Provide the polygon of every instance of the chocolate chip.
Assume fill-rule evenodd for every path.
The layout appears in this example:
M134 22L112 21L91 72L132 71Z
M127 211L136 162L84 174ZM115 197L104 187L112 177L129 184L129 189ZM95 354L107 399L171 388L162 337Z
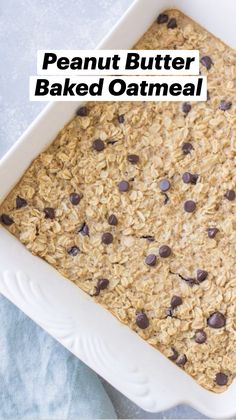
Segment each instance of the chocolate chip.
M44 208L45 218L48 219L55 219L55 209L50 207L46 207L48 208Z
M225 199L226 198L230 201L234 201L235 199L235 197L236 195L234 190L228 189L224 195Z
M168 23L167 26L168 27L166 28L173 29L177 27L177 22L175 18L171 18Z
M127 157L127 159L130 163L135 164L137 164L139 161L139 156L135 154L129 154Z
M79 108L78 109L76 112L77 117L78 116L85 117L89 114L89 111L87 107L85 106L83 106Z
M146 329L149 325L149 320L146 314L142 311L141 311L136 314L136 323L138 327L142 329Z
M102 239L101 237L102 243L103 243L107 245L111 244L113 241L113 236L110 232L106 232L102 234Z
M76 193L71 193L69 197L70 201L73 205L78 205L81 199L80 195Z
M173 353L170 357L169 355L169 359L172 361L176 361L179 355L179 354L175 348L173 347L171 347L171 349Z
M18 195L16 198L16 209L19 209L23 207L27 206L27 201L23 198Z
M120 192L126 192L128 191L130 186L129 184L130 183L124 180L120 182L119 181L118 187Z
M97 287L99 290L103 290L107 288L109 284L109 280L104 278L100 279L99 279L97 283Z
M187 200L184 204L184 210L189 213L190 213L194 212L196 208L196 204L195 202L191 200Z
M207 91L207 100L208 102L211 98L210 99L210 94L208 90Z
M155 266L157 261L156 255L154 254L150 254L148 255L147 255L145 259L145 263L149 266Z
M116 226L118 224L118 220L116 216L113 214L111 214L108 218L108 224L114 226Z
M75 246L70 247L67 251L67 253L71 256L75 257L80 251L79 247Z
M217 385L221 386L225 386L227 384L228 380L228 376L225 374L221 372L219 373L217 373L215 377L215 382L216 380Z
M182 176L182 178L183 182L187 184L191 183L192 175L191 173L187 172L185 172Z
M84 222L80 227L77 232L84 236L89 236L89 229L88 225Z
M182 145L182 151L184 155L190 154L193 149L193 147L191 143L189 142L184 142Z
M198 175L196 174L191 174L190 172L186 172L182 175L182 179L185 184L189 184L190 183L194 185L196 184L198 177Z
M187 358L185 354L181 354L183 355L179 355L176 361L176 364L180 366L184 366L187 362Z
M171 308L174 309L178 306L180 306L183 302L181 297L174 295L171 299Z
M226 319L224 315L222 313L218 312L213 312L215 313L211 314L207 320L207 322L208 326L212 328L217 329L224 327L226 323Z
M198 330L195 332L194 339L197 344L202 344L206 341L207 337L207 336L204 330Z
M189 113L191 109L191 105L188 103L186 102L182 104L182 112L185 112L183 113L188 114Z
M157 18L157 22L158 24L162 24L167 23L169 18L167 14L163 13L161 13Z
M229 110L232 106L232 102L223 100L220 102L219 108L220 110L225 111Z
M207 229L208 237L211 238L215 238L216 235L219 231L220 230L214 227L213 228L209 228Z
M9 226L13 224L14 222L14 221L11 217L6 214L2 214L0 219L3 224L7 226Z
M208 272L204 270L198 269L197 272L197 281L199 282L203 282L208 276Z
M196 184L199 177L200 176L196 174L192 174L192 177L191 182L194 186Z
M171 254L171 248L169 246L165 245L161 246L159 249L159 253L160 257L165 258L169 257Z
M207 70L210 70L213 64L211 57L207 56L203 56L205 57L202 57L200 61L203 66L207 68Z
M150 235L144 235L140 237L142 238L140 239L145 239L151 242L154 242L155 241L155 237Z
M124 114L122 114L118 116L118 121L121 125L122 124L125 122Z
M168 179L163 179L159 182L159 186L161 190L161 191L165 192L169 190L171 185Z
M95 151L100 152L104 150L105 146L104 142L100 139L97 139L93 141L92 146Z

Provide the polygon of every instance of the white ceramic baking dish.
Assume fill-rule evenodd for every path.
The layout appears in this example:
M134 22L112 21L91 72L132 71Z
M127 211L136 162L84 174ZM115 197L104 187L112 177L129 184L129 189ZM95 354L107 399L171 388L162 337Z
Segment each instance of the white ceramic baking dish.
M145 342L128 328L117 321L111 314L95 303L77 287L42 260L33 256L14 238L4 228L0 227L0 292L10 300L63 345L129 398L145 410L152 412L164 410L181 403L189 404L211 418L219 418L232 417L236 412L236 380L224 394L214 394L200 387L193 379ZM130 48L141 36L160 12L168 8L178 8L231 46L236 47L235 24L236 4L234 0L142 0L136 0L98 48L115 49ZM0 199L1 201L16 183L34 158L53 140L57 133L74 114L78 102L49 104L0 162Z

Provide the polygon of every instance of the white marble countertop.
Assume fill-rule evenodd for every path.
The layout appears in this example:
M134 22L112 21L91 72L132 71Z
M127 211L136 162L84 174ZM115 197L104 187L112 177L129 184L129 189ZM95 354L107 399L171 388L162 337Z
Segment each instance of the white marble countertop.
M102 38L132 2L132 0L0 0L0 17L1 21L0 30L1 65L0 80L0 106L1 112L0 117L1 121L0 128L0 158L4 154L23 132L45 105L45 103L29 102L29 76L36 73L36 53L38 49L78 49L93 48ZM205 418L201 414L186 406L180 406L162 413L154 414L147 413L141 410L108 384L103 381L105 387L112 401L117 412L118 418L143 418L190 419Z

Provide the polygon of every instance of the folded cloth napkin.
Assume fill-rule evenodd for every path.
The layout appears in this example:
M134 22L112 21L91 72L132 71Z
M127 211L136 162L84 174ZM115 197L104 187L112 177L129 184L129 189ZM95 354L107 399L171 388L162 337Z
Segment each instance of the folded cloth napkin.
M116 415L112 405L101 383L95 373L53 339L5 298L0 295L0 419L44 420L65 419L73 420L84 419L115 419Z

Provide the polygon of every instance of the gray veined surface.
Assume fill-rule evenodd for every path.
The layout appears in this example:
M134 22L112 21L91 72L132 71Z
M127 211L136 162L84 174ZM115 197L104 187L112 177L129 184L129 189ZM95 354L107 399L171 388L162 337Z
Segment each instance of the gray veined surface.
M95 47L102 38L119 18L132 2L132 0L0 0L0 54L5 59L1 61L0 84L0 158L6 152L43 108L46 104L38 102L29 103L28 94L29 75L36 74L36 49L87 49ZM113 403L119 418L146 418L189 419L206 418L187 406L180 406L162 413L152 414L144 412L104 381L102 381Z

